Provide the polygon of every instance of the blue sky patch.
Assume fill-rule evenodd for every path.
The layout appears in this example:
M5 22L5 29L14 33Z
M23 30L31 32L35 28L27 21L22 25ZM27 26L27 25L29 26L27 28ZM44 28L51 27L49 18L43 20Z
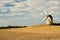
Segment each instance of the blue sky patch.
M28 0L13 0L16 2L23 2Z
M12 7L16 5L9 3L5 3L5 6L3 7Z

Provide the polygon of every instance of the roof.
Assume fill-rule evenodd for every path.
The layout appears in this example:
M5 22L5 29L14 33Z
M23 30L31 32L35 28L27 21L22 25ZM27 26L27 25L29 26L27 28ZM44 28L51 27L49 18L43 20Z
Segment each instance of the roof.
M53 20L53 17L51 15L47 15L47 19L48 17L52 18L50 19Z

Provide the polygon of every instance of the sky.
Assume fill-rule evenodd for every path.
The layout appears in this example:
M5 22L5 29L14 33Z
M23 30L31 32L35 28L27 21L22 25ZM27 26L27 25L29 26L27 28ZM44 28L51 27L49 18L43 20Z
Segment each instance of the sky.
M50 14L51 15L53 16L53 21L56 23L60 22L60 0L0 0L0 26L15 25L13 26L20 25L28 25L26 26L37 24L45 24L45 23L46 19L45 21L46 16Z

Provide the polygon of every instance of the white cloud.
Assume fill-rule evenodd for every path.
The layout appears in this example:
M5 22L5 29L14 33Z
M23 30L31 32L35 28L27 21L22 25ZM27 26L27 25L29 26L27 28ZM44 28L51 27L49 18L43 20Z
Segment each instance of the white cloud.
M18 3L14 4L17 6L14 7L24 7L24 4L22 3Z
M18 8L14 7L10 7L10 9L9 7L10 11L18 11Z
M27 0L26 2L19 2L19 3L16 3L11 0L9 1L9 0L2 0L4 2L4 1L7 1L14 4L15 5L14 7L11 7L9 8L10 9L10 12L13 12L9 14L6 14L6 16L10 16L10 15L13 16L13 15L16 15L19 14L19 16L22 10L30 12L30 14L29 15L34 17L33 15L36 15L36 18L38 15L36 15L38 10L42 10L43 9L44 10L44 8L46 8L47 5L44 3L44 0ZM56 1L49 1L49 2L47 2L48 3L48 5L51 5L50 9L48 10L57 9L58 8L58 6L53 6L53 5L58 5L59 4L58 1L56 2ZM22 7L26 6L24 4L26 4L30 6L27 8L26 9L22 9ZM2 9L3 11L2 12L8 11L5 9L4 10ZM52 4L54 4L52 5ZM15 12L17 12L15 13ZM42 4L43 3L43 4Z
M16 18L8 18L8 20L25 20L26 18L26 20L30 18L31 17L20 17Z
M53 7L57 7L59 5L59 1L49 1L48 4L48 6Z
M3 12L7 12L9 10L5 8L0 8L0 11Z
M0 0L0 2L4 3L15 2L13 0Z
M60 20L60 18L56 18L58 17L52 19L56 20Z
M4 3L0 2L0 7L3 7L4 5Z
M53 4L58 5L59 3L59 1L49 1L49 4Z
M24 11L26 10L27 11L31 13L29 14L30 16L32 15L32 16L35 15L37 17L35 14L37 13L33 12L37 10L39 10L43 8L43 6L41 7L39 5L37 5L38 3L41 2L42 0L39 0L37 1L37 0L35 0L35 3L34 0L29 0L25 2L25 4L29 5L29 8L25 9ZM14 15L20 15L20 14L24 14L24 13L21 13L22 9L20 9L25 6L24 3L13 3L15 6L14 7L9 7L10 10L9 11L13 13L9 13L9 14L2 14L2 15L0 15L0 16L14 16ZM6 8L4 10L3 9L1 9L1 12L6 12L7 11L7 8ZM9 2L8 0L5 0ZM18 8L18 7L21 7L21 8ZM10 2L12 2L12 0ZM35 5L35 4L37 4ZM37 6L35 7L35 6ZM34 9L35 8L35 10ZM37 2L37 3L36 3Z
M0 16L8 16L6 17L11 16L13 16L11 17L18 15L19 16L24 14L25 13L21 13L11 12L7 14L0 14Z
M9 21L5 19L0 19L0 26L5 26L9 25Z

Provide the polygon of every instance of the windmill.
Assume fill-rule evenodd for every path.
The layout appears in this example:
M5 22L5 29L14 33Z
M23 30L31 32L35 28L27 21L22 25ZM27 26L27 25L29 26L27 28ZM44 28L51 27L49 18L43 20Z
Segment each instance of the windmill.
M42 11L45 13L41 16L42 17L42 21L46 19L46 24L51 25L49 24L53 24L53 19L52 14L55 13L51 10L44 11L46 10ZM45 16L43 19L43 15Z

